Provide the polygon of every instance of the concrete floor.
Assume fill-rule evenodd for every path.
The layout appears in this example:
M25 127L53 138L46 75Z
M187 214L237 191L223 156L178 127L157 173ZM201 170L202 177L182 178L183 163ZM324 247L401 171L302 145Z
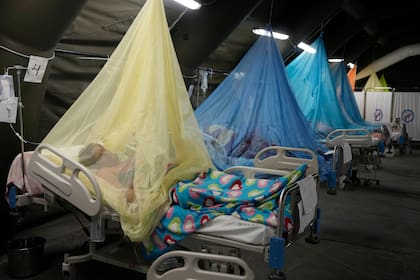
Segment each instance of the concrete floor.
M420 279L420 149L415 149L412 155L402 155L383 159L383 166L368 176L376 175L380 182L379 186L374 183L349 185L343 190L338 188L337 195L328 195L323 188L320 194L321 218L321 243L312 245L300 240L286 250L286 266L285 271L289 280L320 279L361 280L359 279L402 280ZM64 252L75 252L83 247L86 238L79 224L73 215L66 214L55 217L37 226L19 232L18 236L29 236L40 235L46 238L44 266L41 272L37 275L26 279L38 280L45 279L62 279L61 264ZM116 279L145 279L145 276L96 262L91 262L77 266L77 279ZM0 279L14 279L7 276L7 255L0 257Z

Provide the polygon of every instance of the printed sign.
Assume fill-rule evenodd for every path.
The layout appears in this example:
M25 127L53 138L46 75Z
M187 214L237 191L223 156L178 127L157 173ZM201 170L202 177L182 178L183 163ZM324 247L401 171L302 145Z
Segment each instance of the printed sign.
M34 56L30 56L30 58L26 71L24 79L25 82L40 83L42 83L42 80L45 73L48 62L48 59L43 57Z
M374 113L374 120L378 122L382 120L383 116L383 111L380 109L376 109Z
M401 119L406 123L412 122L414 119L415 115L414 111L410 109L408 109L404 110L401 114Z

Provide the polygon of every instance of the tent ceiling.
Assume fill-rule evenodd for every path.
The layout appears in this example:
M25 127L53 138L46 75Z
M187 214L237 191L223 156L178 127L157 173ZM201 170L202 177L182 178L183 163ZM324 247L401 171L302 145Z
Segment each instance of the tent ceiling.
M406 0L395 1L333 0L314 1L304 0L297 1L285 0L198 0L202 5L201 10L191 11L171 0L164 0L168 22L182 70L186 77L193 76L199 67L205 67L228 74L257 38L251 31L253 27L265 27L270 21L273 29L289 34L291 39L284 41L277 41L278 45L286 65L301 52L295 45L301 41L312 43L322 32L327 52L329 57L344 57L346 62L357 63L359 70L385 55L405 46L420 43L420 36L416 20L420 13L420 1ZM66 31L56 48L95 54L104 57L109 56L146 0L87 0L78 16ZM420 57L412 56L382 70L378 75L384 75L389 85L398 89L420 89L419 71ZM225 76L220 75L209 81L215 85ZM54 75L60 75L60 66L52 70ZM360 80L357 85L362 86L366 80ZM95 74L93 69L87 76L91 77Z
M290 41L279 41L278 46L287 65L299 52L295 45L302 40L308 43L313 42L322 32L329 57L344 57L347 62L356 62L360 70L377 59L405 45L420 43L420 32L416 31L417 27L416 19L420 13L420 2L407 0L395 1L332 0L318 1L303 0L299 1L284 0L280 1L269 0L259 1L254 0L247 3L254 2L256 6L255 10L250 10L249 15L233 28L223 13L216 13L215 20L221 23L219 32L223 31L226 26L232 31L222 41L220 36L216 37L214 30L203 22L202 26L196 26L196 32L201 35L202 44L212 44L218 46L208 55L203 55L199 65L229 73L256 38L251 32L252 27L264 26L269 23L271 9L271 24L274 30L282 31L290 35ZM420 62L420 57L411 57L383 70L379 75L384 74L389 84L397 89L420 87L418 66ZM229 15L234 16L242 12L239 18L243 17L243 11L250 8L244 6L241 1L202 0L203 6L200 12L205 15L210 9L223 10L226 2L235 3L237 8L229 9ZM176 40L175 45L181 56L184 52L191 55L195 51L193 46L189 48L179 48ZM358 81L361 86L366 80ZM273 2L273 9L269 8Z

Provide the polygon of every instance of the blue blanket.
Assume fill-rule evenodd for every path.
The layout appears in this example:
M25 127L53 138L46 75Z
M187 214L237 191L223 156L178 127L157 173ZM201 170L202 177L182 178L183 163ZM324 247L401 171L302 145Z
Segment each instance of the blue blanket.
M300 179L306 174L307 164L303 164L285 176L271 180L265 179L249 179L239 176L225 173L212 169L200 174L192 181L181 181L172 187L170 192L171 206L151 235L149 239L142 243L143 255L147 258L155 258L167 251L175 244L189 235L197 231L199 227L219 215L234 215L244 220L260 223L273 227L277 226L278 201L282 189L290 183ZM284 220L285 230L290 230L293 226L290 205L287 203Z

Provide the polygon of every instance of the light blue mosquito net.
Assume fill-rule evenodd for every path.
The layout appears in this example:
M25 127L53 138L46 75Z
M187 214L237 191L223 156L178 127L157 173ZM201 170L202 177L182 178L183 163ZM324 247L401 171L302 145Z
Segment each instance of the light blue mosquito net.
M196 116L204 137L205 142L214 163L221 170L234 165L244 165L251 166L254 156L263 148L273 145L308 148L316 152L320 150L315 140L314 134L296 101L285 72L285 67L273 37L263 37L258 38L231 73L226 78L196 110Z
M347 73L345 66L343 62L337 63L330 63L331 74L335 85L337 96L343 111L344 111L353 123L358 124L365 127L369 130L376 129L377 125L372 124L364 120L361 115L352 89L348 78Z
M311 126L317 134L318 139L324 139L328 133L335 129L361 128L359 124L354 123L347 114L343 111L336 93L336 88L331 73L322 37L320 37L310 45L317 50L315 54L313 54L305 51L295 58L286 68L287 73L298 103L303 113L310 122Z

